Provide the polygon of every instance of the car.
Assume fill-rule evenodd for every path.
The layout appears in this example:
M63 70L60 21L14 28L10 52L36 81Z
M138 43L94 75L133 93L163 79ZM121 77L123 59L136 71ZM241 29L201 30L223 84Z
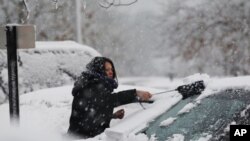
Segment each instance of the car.
M200 100L196 100L197 96L193 96L179 102L169 110L157 118L153 121L149 123L148 127L137 133L145 133L149 137L154 136L159 141L171 140L175 139L188 140L196 140L203 139L215 141L229 141L229 133L230 125L236 124L245 125L250 125L250 90L245 89L241 88L231 88L215 92L211 95L205 98Z
M189 96L185 98L177 91L173 91L156 95L156 93L152 93L154 102L153 104L147 104L146 110L131 114L129 119L126 119L126 128L120 126L125 120L120 122L120 124L112 127L105 131L106 135L112 139L121 140L126 140L129 135L134 134L140 136L146 135L150 141L182 140L180 141L189 140L229 140L230 125L238 124L243 125L249 125L250 93L250 76L227 77L223 78L211 78L206 74L196 74L182 79L183 83L186 84L199 80L204 80L206 88L201 94L197 95ZM135 85L139 84L148 87L152 85L153 81L157 82L159 81L163 83L158 88L165 89L170 89L169 90L177 88L182 85L180 80L168 81L171 83L166 83L160 79L143 78L143 83L136 78L130 79L129 82ZM128 80L123 82L128 82Z
M77 43L74 41L36 41L35 43L36 47L31 49L18 49L18 85L19 94L23 94L37 90L42 89L61 86L73 83L77 76L84 70L86 65L93 57L97 56L101 56L101 54L91 47ZM0 49L0 104L7 102L8 94L8 75L7 54L6 49ZM74 61L74 63L71 62Z
M108 141L112 140L123 141L135 140L146 141L153 141L180 140L197 140L201 141L208 140L229 140L229 125L237 124L250 125L250 92L249 88L250 80L250 76L245 77L231 78L224 78L219 80L213 79L206 85L206 89L199 95L190 96L185 99L176 91L172 91L168 93L156 94L167 90L166 89L150 88L153 80L160 82L162 79L143 79L145 86L127 85L121 84L116 91L120 91L134 88L148 91L153 94L153 103L132 103L116 107L114 111L121 109L125 109L125 114L123 119L112 119L110 127L101 134L88 140ZM31 138L35 138L40 137L40 130L44 131L41 138L46 137L42 140L51 140L51 136L43 136L46 134L55 133L49 131L56 131L55 136L59 136L59 141L67 131L71 109L72 97L71 92L73 85L46 89L31 92L20 96L20 127L25 133L21 132L22 138L29 138L31 131L35 132ZM0 106L0 122L2 131L7 132L7 135L0 134L0 141L9 136L15 137L11 130L8 130L9 124L9 105L6 103ZM179 81L174 84L165 83L166 88L180 86ZM128 78L132 81L135 80L138 82L136 78ZM169 82L165 80L161 82Z

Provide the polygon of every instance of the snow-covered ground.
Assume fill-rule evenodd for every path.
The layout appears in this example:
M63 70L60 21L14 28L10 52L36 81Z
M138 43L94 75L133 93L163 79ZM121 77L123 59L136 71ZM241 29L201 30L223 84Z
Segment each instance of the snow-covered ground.
M40 90L20 96L20 128L14 129L9 126L9 117L8 104L0 105L0 141L15 141L23 139L24 140L52 140L54 141L66 139L61 136L66 133L69 123L68 123L71 110L71 106L72 98L71 93L72 85L60 87ZM121 141L149 141L147 140L156 141L156 140L153 136L149 139L145 134L134 134L147 126L147 123L151 121L170 108L179 101L181 100L181 95L176 92L171 92L166 94L156 95L151 98L155 101L153 104L143 104L146 109L144 109L137 103L124 105L116 108L115 111L122 108L125 108L125 117L120 120L112 120L111 124L111 128L105 130L105 132L93 138L84 139L88 141L110 141L114 140ZM179 85L189 83L200 79L204 80L206 87L205 91L196 99L198 101L207 96L212 94L216 91L228 88L237 87L248 89L250 88L250 76L230 78L211 78L207 75L194 74L196 75L172 82L166 79L148 78L139 78L143 79L144 83L138 83L143 86L136 86L136 82L134 86L124 85L120 85L117 91L134 88L146 90L150 91L152 94L163 91L165 90L152 88L149 87L155 84L165 84L166 88L174 88ZM138 78L120 78L121 82L132 82L133 80L138 82ZM189 104L180 111L182 112L188 112L194 105ZM183 139L182 135L176 135L173 139ZM166 126L172 122L169 120L161 124Z

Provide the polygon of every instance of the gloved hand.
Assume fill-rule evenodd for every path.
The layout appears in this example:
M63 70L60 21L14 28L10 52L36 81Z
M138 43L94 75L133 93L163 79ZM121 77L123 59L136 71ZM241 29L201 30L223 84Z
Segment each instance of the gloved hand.
M117 111L113 114L113 118L116 119L122 119L124 117L124 113L125 113L124 109L121 109Z
M139 98L140 101L148 101L152 96L152 94L147 91L136 90L136 93Z

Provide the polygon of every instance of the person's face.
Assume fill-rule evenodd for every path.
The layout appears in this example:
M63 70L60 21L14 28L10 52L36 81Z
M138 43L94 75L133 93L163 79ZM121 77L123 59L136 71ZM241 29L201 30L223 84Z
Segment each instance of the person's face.
M105 62L105 67L104 65L105 69L105 72L108 77L113 79L113 69L111 63L107 62Z

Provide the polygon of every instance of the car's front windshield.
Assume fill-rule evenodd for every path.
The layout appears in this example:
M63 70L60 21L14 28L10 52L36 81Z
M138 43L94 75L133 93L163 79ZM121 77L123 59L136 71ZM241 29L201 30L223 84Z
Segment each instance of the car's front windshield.
M249 91L241 90L227 90L215 95L204 99L194 108L190 112L178 115L179 110L187 103L193 100L194 98L187 99L179 103L169 111L164 114L158 118L153 122L149 124L149 128L144 132L149 136L155 134L159 141L166 140L170 137L173 137L174 134L180 134L186 140L197 140L202 137L209 136L207 135L212 135L212 136L218 132L226 127L229 122L231 122L234 114L244 109L249 102L250 98ZM165 126L159 126L161 122L169 118L178 118L174 122Z

